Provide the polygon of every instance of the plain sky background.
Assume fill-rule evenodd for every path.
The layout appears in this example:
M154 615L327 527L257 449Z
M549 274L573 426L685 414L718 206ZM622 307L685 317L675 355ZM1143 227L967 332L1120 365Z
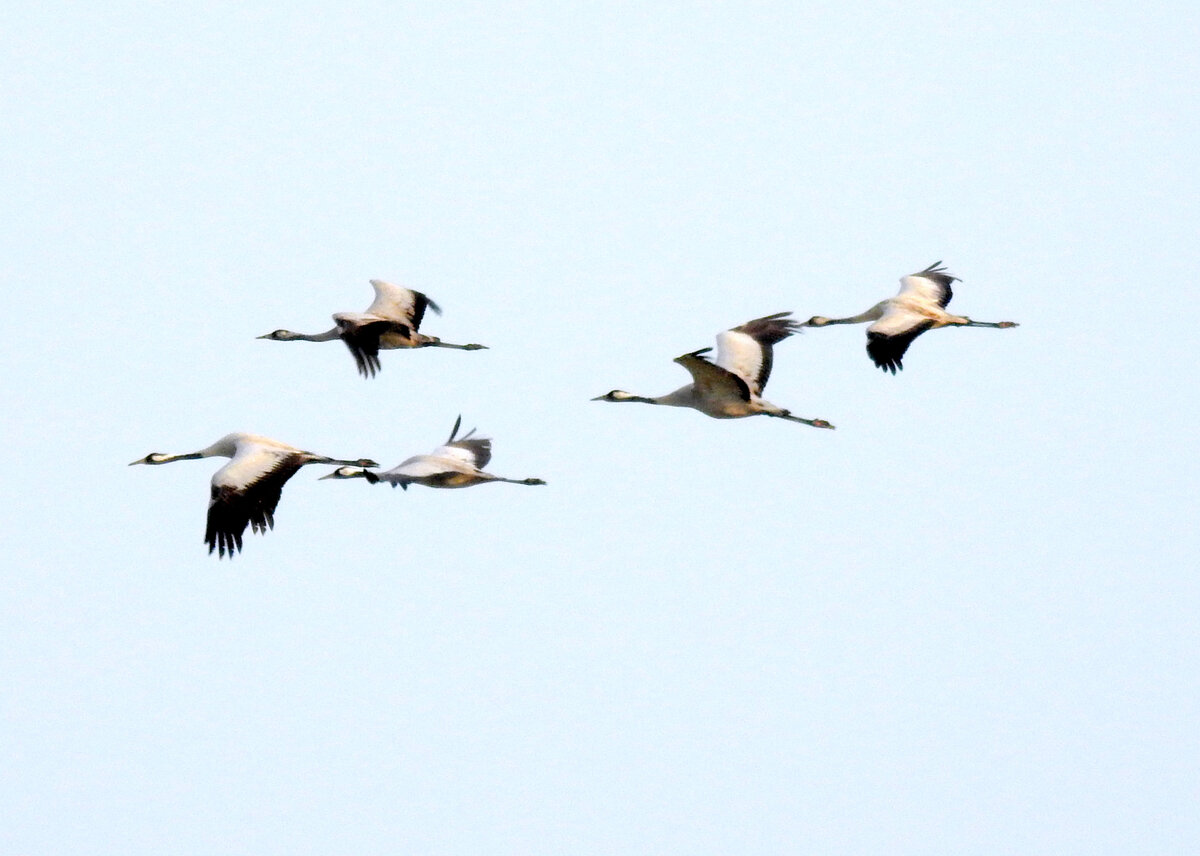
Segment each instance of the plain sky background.
M0 277L5 295L0 665L0 854L1194 854L1200 850L1200 680L1195 323L1200 307L1200 16L1193 3L91 3L28 3L8 11L0 37ZM940 258L961 279L950 309L1018 330L939 330L917 340L896 378L869 363L861 326L812 330L780 344L767 398L802 415L832 420L834 433L766 418L719 422L687 410L589 402L614 387L656 396L686 382L674 356L711 344L717 331L767 313L851 315L896 292L898 278ZM547 478L549 486L400 491L301 472L285 488L275 530L222 563L201 542L212 461L127 468L147 452L191 452L234 430L260 433L324 454L396 462L441 443L457 415L495 439L495 473ZM256 341L275 328L320 332L334 311L362 311L374 276L426 291L446 310L425 331L492 350L384 352L380 376L364 382L343 345Z

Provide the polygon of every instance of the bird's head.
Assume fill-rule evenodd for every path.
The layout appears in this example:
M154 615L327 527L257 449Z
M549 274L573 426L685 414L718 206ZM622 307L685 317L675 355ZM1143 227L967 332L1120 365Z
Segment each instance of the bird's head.
M144 457L134 461L129 464L131 467L132 465L145 464L150 465L166 463L171 457L162 453L151 453Z
M336 469L327 475L321 477L317 480L336 479L369 478L374 475L363 469L357 469L352 466L344 466Z
M810 327L821 327L829 324L831 319L823 316L814 316L799 326L803 327L807 326Z
M638 397L623 390L615 389L605 394L591 399L592 401L596 401L600 400L616 402L630 401L637 400Z
M297 339L297 334L292 331L284 329L278 329L267 334L256 337L259 339L263 339L279 341L289 341Z
M178 455L169 455L161 453L152 453L140 459L134 461L129 464L130 466L139 464L154 465L163 464L175 461L197 459L205 456L201 452Z

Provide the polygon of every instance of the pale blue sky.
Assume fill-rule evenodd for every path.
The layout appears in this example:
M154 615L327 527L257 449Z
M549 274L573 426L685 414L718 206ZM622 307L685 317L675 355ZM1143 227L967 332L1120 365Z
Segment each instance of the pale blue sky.
M0 31L1 278L12 304L4 320L5 584L0 590L0 852L16 854L807 854L1194 854L1200 848L1197 397L1189 390L1200 265L1200 15L1191 4L732 3L140 4L25 4ZM767 313L850 315L895 292L898 277L941 259L961 279L951 309L985 320L1019 320L1019 330L940 330L919 339L896 378L872 367L858 326L809 331L778 346L769 399L839 429L835 433L759 418L726 423L681 410L589 402L614 386L654 396L686 381L672 357L710 344L718 330ZM301 472L286 487L274 530L230 563L207 556L202 539L211 461L128 469L144 453L192 451L241 429L324 453L394 463L441 442L457 414L495 439L494 472L547 478L550 486L398 491ZM427 331L491 351L385 353L380 377L363 382L343 346L256 341L278 326L313 332L370 302L373 276L425 290L446 309Z

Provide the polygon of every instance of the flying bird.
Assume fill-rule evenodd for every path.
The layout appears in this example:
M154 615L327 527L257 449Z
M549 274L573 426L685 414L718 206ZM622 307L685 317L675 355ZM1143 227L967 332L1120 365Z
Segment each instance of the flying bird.
M408 484L418 484L436 488L462 488L490 482L501 482L529 485L545 485L546 481L536 478L528 478L519 480L504 478L483 471L491 459L491 439L475 436L474 428L456 440L461 423L461 414L456 420L448 440L429 454L410 457L391 470L381 473L375 473L352 466L339 468L321 479L340 479L363 478L372 484L384 481L407 490Z
M683 355L673 360L692 374L693 382L666 395L651 398L638 396L616 389L592 401L633 402L693 408L711 417L721 419L746 417L761 414L828 429L835 427L823 419L807 419L796 416L760 397L772 370L773 345L792 335L801 326L789 316L791 312L782 312L747 322L717 335L717 355L714 363L704 356L712 348L706 348Z
M196 452L176 455L152 453L129 464L161 465L175 461L227 456L231 460L213 474L205 538L210 554L216 549L220 558L242 550L244 532L248 524L256 534L273 527L273 515L281 496L283 485L303 466L309 464L343 464L368 467L379 466L371 459L342 460L314 454L265 437L244 433L231 433L206 448Z
M407 348L436 347L470 350L487 349L483 344L453 344L418 332L427 308L440 315L441 308L424 294L374 278L370 282L377 296L364 313L339 313L332 315L335 325L331 330L316 334L306 334L280 329L257 338L278 341L306 341L321 342L342 339L355 358L359 373L366 377L373 377L380 368L379 350Z
M903 369L902 358L913 340L927 330L948 326L1007 328L1019 326L1014 322L980 322L946 312L945 308L952 298L951 283L960 279L947 274L939 261L921 271L901 278L901 289L896 296L882 301L859 315L836 319L816 315L800 326L819 327L836 324L850 324L874 321L867 329L867 353L878 368L893 374Z

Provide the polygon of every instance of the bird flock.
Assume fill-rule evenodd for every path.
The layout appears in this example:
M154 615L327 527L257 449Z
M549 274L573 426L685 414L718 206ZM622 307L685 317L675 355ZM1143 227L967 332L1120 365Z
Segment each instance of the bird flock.
M774 346L801 329L868 322L866 353L878 368L895 375L913 341L925 331L948 326L1007 328L1019 326L1014 322L980 322L945 311L953 295L951 284L958 280L937 263L902 278L899 293L854 316L836 319L818 315L799 323L786 311L757 318L717 334L715 359L709 347L683 354L674 360L690 373L693 382L665 395L648 398L617 389L591 400L630 402L691 408L718 420L764 415L830 430L835 427L824 419L799 417L761 397L772 370ZM492 456L490 438L476 436L474 429L458 437L462 416L458 416L447 441L428 454L412 456L390 470L376 472L380 464L366 458L347 460L318 455L263 436L235 432L196 452L172 455L152 453L130 463L152 465L212 457L230 458L212 477L204 542L222 558L242 551L245 528L261 534L274 527L274 516L284 484L306 464L333 465L337 468L320 479L363 479L372 485L383 481L406 490L411 483L434 488L462 488L492 482L545 486L542 478L508 479L484 471ZM302 334L281 328L257 338L276 341L344 342L363 378L372 378L381 370L380 350L431 347L478 350L488 347L480 344L452 344L418 331L428 309L440 315L442 309L425 294L379 280L370 280L376 297L364 313L334 313L334 327L320 334Z

